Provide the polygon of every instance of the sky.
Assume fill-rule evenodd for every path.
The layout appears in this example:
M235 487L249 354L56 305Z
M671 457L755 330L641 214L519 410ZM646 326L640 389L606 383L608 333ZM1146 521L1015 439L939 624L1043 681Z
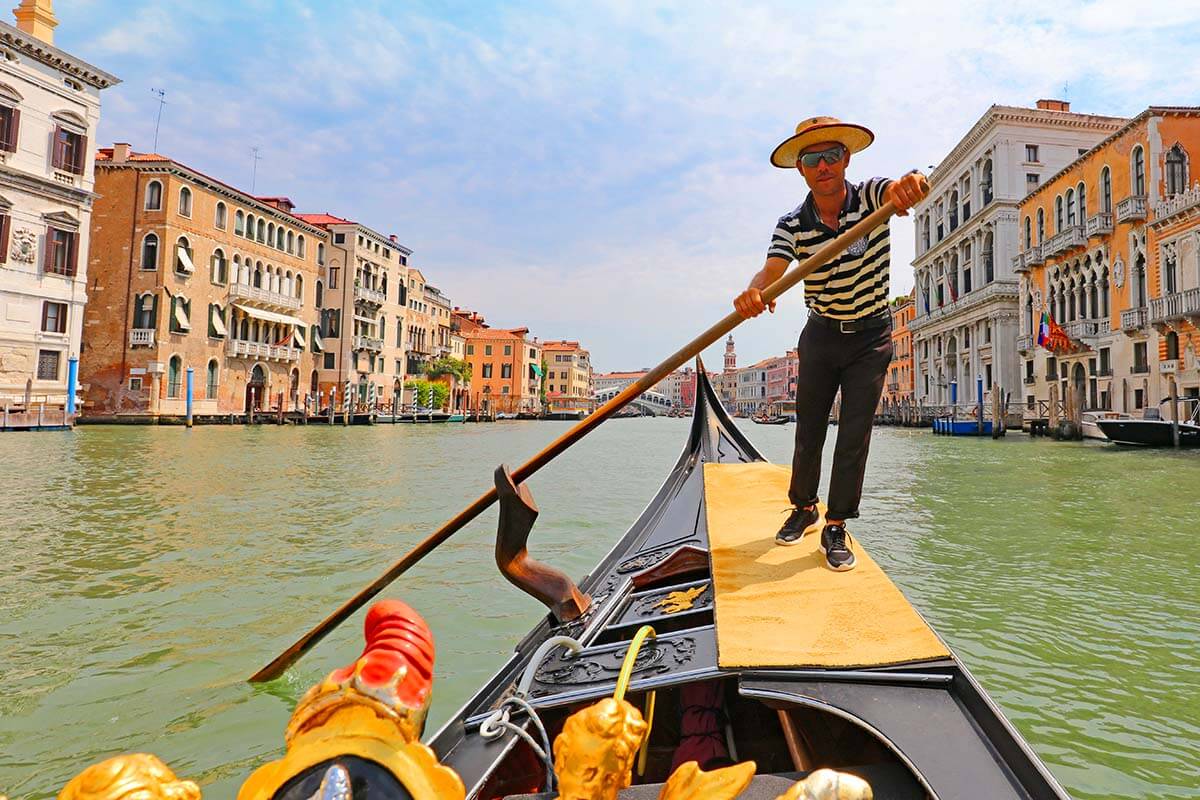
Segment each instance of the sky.
M1068 98L1074 111L1130 117L1151 104L1198 104L1200 2L1158 3L1132 13L1126 0L975 3L707 3L701 2L355 3L57 0L56 45L123 80L103 93L97 147L128 141L136 151L152 151L159 105L154 89L166 91L156 150L244 190L291 197L299 211L334 213L396 236L414 252L411 262L456 305L480 311L494 327L527 326L539 339L577 339L590 351L596 372L654 366L732 310L732 300L761 266L776 220L802 202L807 191L799 174L770 167L768 155L806 117L828 114L872 128L876 143L853 158L847 176L857 180L935 166L993 103L1030 106L1039 98ZM777 313L748 321L734 332L740 366L794 347L806 314L799 289L781 299ZM911 290L914 237L909 219L893 220L892 293ZM705 362L720 369L723 346L706 350Z

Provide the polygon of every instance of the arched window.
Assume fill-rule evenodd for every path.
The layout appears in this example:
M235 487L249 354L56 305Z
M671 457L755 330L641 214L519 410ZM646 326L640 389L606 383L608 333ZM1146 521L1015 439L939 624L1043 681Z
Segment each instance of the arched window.
M1166 192L1168 196L1184 192L1187 188L1187 155L1180 143L1176 143L1168 152L1166 156Z
M1166 360L1174 360L1179 358L1179 338L1177 332L1171 330L1166 337Z
M156 327L156 295L153 293L148 293L139 296L135 308L135 318L133 327L141 329L150 329Z
M1135 147L1132 153L1132 166L1131 175L1132 193L1136 196L1144 196L1146 193L1145 176L1144 153L1140 145Z
M1067 226L1071 226L1075 224L1075 193L1073 188L1068 188L1066 192L1066 222Z
M256 217L252 214L247 214L247 220L245 234L246 238L253 240L255 239L256 223Z
M274 246L278 249L282 251L285 249L285 233L283 227L276 228Z
M1085 184L1081 181L1077 187L1077 194L1079 210L1079 220L1080 224L1085 224L1087 216L1086 199L1086 189Z
M310 383L310 391L314 397L317 395L319 389L318 376L318 372L314 369L311 374Z
M170 357L168 369L168 381L167 392L169 398L179 398L181 394L181 386L182 364L180 356L177 355Z
M319 310L323 304L323 283L318 279L316 286L315 305Z
M1062 232L1064 220L1063 207L1063 198L1061 195L1056 197L1055 206L1055 234Z
M232 270L231 281L234 283L243 283L243 278L242 273L240 255L234 254L232 261Z
M989 231L984 238L983 250L981 254L984 262L985 278L985 283L991 283L994 279L994 263L993 234Z
M1178 290L1178 277L1176 247L1163 248L1162 253L1163 290L1165 294L1175 294Z
M303 306L303 275L297 274L294 280L295 292L295 296Z
M222 202L218 202L216 206L214 224L217 229L225 230L227 225L227 210L226 205Z
M984 161L981 183L981 187L983 202L984 206L993 200L993 170L991 158Z
M324 243L319 242L317 248L317 262L319 266L323 266L325 263L325 247Z
M297 256L302 259L305 258L306 253L305 246L305 238L303 234L299 234L297 237L296 247L297 251Z
M141 261L141 269L153 271L158 269L158 259L159 241L157 235L151 232L146 234L142 242Z
M259 217L256 224L256 240L260 243L266 243L266 233L267 227L265 221Z
M289 254L293 254L295 251L295 239L294 235L292 231L287 231L286 238L286 250Z
M192 194L190 189L186 186L180 188L179 197L179 215L191 218L192 212Z
M956 229L958 225L959 205L959 196L957 190L952 192L949 203L949 229L952 231Z
M1043 208L1039 208L1037 211L1037 239L1039 244L1043 243L1045 236L1045 213Z
M235 222L234 231L235 235L241 236L245 236L245 215L242 210L238 209L235 213Z
M189 240L185 236L181 236L177 239L176 248L175 271L184 274L190 274L194 273L194 264Z
M1032 225L1030 216L1026 216L1024 219L1024 249L1028 249L1031 247Z
M147 184L145 192L145 210L152 211L162 210L162 185L160 181L156 180L152 180Z
M217 396L219 372L219 365L217 359L212 359L208 362L206 374L206 387L205 398L209 400L215 400Z
M256 288L262 288L262 263L257 261L253 274L253 286Z
M268 223L267 228L267 243L272 246L274 246L275 236L275 227L273 223Z
M1102 170L1101 175L1101 196L1100 200L1102 213L1112 213L1111 171L1106 165Z
M227 262L224 254L220 247L214 250L211 261L212 273L212 283L224 285L228 281Z

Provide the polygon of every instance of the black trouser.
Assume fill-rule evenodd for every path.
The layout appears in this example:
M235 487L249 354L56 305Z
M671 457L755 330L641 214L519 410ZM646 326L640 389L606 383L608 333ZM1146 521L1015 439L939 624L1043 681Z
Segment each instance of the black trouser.
M887 324L855 333L843 333L813 321L805 326L798 343L798 371L796 395L796 435L789 498L796 507L817 503L822 451L828 428L829 415L836 394L841 388L841 407L827 505L827 519L857 519L874 416L892 355L891 326Z

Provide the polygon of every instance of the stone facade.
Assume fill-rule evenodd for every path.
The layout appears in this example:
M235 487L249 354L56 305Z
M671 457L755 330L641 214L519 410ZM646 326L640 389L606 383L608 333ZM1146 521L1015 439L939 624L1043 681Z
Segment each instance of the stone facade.
M579 341L543 341L543 357L546 363L546 386L547 406L549 411L590 411L592 407L593 378L589 352L581 347Z
M471 407L495 413L535 413L541 410L540 379L530 365L542 363L542 345L528 337L528 328L504 329L481 328L463 333L466 340L466 358L472 369L471 388Z
M895 299L891 304L893 357L888 369L883 393L881 399L881 407L888 408L914 401L914 375L913 368L912 335L909 325L915 314L915 290L907 296Z
M1022 250L1013 260L1013 267L1022 274L1019 351L1023 358L1023 396L1027 414L1040 415L1054 383L1060 401L1068 390L1078 391L1084 409L1106 409L1140 414L1145 409L1157 409L1169 395L1169 380L1177 381L1181 395L1200 396L1200 372L1197 368L1200 308L1200 172L1191 163L1192 154L1200 153L1200 108L1151 107L1051 178L1020 204ZM1063 329L1073 344L1069 350L1053 353L1037 345L1037 328L1044 311Z
M100 150L95 160L97 198L91 223L90 296L85 315L80 377L86 386L84 415L183 415L186 407L186 369L194 370L193 410L196 415L242 413L250 407L300 409L316 385L316 367L323 345L319 332L317 250L327 240L325 232L292 214L286 198L256 198L163 155L134 153L126 143Z
M413 253L391 236L386 236L362 224L328 214L303 214L298 216L325 231L329 238L320 269L322 304L322 333L326 344L319 369L319 392L324 402L336 388L336 408L342 408L345 381L350 381L356 405L369 405L389 411L399 403L405 378L414 371L407 367L405 333L408 324L409 272L408 260Z
M52 46L55 21L48 4L26 0L18 10L19 28L0 22L0 402L23 402L27 388L33 402L66 403L69 358L80 356L87 290L94 174L89 142L93 142L100 111L100 91L118 83L118 79Z
M1036 109L993 105L930 175L931 194L913 209L917 239L914 269L916 290L915 314L909 325L913 337L915 398L922 403L939 405L951 402L952 386L956 384L958 403L976 402L976 377L982 378L985 394L997 383L1008 392L1021 386L1017 354L1019 281L1010 264L1018 251L1018 203L1048 175L1053 174L1126 123L1127 119L1072 113L1063 101L1039 101Z

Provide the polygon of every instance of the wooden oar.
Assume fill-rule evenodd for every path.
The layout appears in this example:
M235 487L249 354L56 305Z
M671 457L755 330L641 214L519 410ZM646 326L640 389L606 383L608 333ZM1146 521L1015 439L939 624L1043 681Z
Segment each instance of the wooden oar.
M251 683L275 679L325 636L426 555L488 508L498 498L494 486L401 558L376 579L250 678ZM723 337L746 319L735 310L718 322L578 423L511 473L513 481L519 485L624 406ZM790 270L761 292L764 302L769 303L839 255L854 242L869 234L873 229L888 222L896 209L887 203L835 238L803 263Z

